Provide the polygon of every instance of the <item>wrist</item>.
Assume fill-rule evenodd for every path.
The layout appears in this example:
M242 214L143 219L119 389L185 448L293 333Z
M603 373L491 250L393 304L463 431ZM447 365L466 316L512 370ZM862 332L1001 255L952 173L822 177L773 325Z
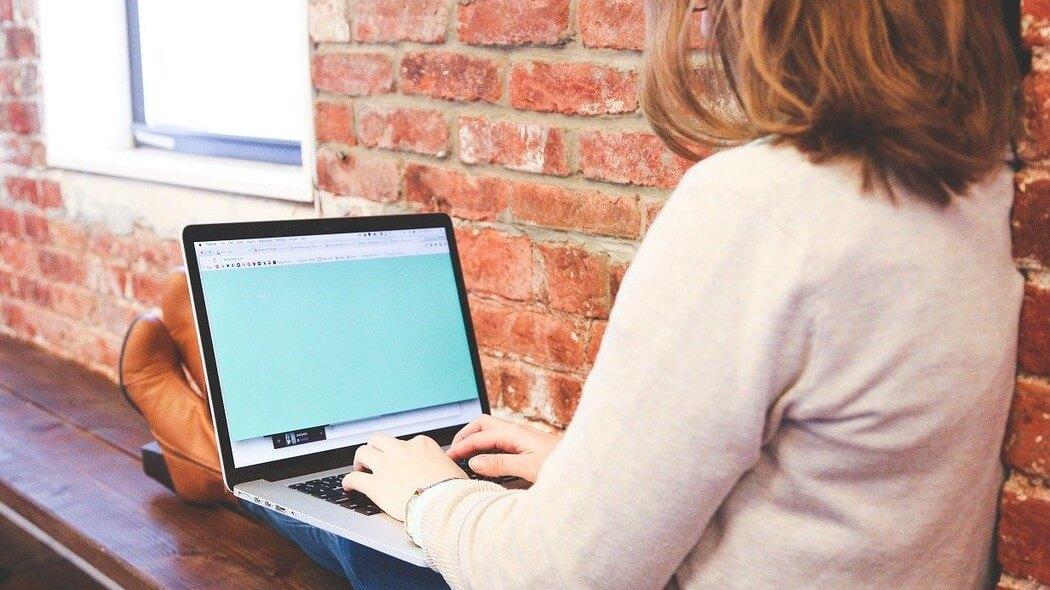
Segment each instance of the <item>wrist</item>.
M404 525L407 534L416 545L422 546L422 524L426 506L441 488L450 483L465 479L458 477L451 477L418 489L417 489L409 499L406 504Z

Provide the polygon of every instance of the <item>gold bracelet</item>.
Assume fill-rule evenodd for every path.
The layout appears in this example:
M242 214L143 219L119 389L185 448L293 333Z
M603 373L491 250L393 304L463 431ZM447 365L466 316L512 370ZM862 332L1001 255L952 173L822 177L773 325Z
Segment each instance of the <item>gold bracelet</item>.
M456 480L465 479L460 477L450 477L443 480L416 489L409 498L406 503L405 512L405 518L403 522L407 534L408 528L409 513L414 502L418 498L426 491L434 487L447 482Z

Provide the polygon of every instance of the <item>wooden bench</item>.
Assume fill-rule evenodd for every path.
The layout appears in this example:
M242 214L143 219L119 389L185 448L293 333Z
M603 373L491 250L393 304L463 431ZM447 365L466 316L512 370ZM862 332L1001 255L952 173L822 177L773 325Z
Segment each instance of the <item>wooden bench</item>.
M127 588L188 587L260 588L274 586L293 588L345 588L347 582L314 564L294 545L263 526L225 508L188 506L143 473L139 448L151 438L144 420L124 402L114 384L69 362L57 359L33 347L0 335L0 501L2 512L37 528L110 581Z

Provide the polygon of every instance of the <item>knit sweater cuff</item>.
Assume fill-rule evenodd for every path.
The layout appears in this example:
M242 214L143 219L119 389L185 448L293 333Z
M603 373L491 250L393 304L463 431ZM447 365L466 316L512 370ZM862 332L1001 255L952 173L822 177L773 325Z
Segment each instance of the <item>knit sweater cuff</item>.
M448 482L425 492L426 500L425 505L421 507L421 534L420 545L424 550L428 565L443 575L452 588L464 588L459 553L459 537L464 523L472 511L488 501L512 492L492 482L469 480Z

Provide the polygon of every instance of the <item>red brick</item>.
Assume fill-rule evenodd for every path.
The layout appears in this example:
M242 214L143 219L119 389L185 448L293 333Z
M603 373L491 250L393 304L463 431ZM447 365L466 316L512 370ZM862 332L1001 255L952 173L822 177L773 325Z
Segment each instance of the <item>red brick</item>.
M87 228L79 222L61 218L49 219L50 235L51 243L58 248L69 251L82 252L87 251L89 244Z
M5 208L0 208L0 234L6 234L18 237L23 236L23 227L21 214L14 210Z
M162 299L162 295L166 284L166 276L152 273L135 273L131 275L131 283L132 295L135 300L148 305L159 305Z
M504 407L514 411L523 411L529 406L534 380L533 376L517 364L497 359L486 354L481 357L490 403L494 405Z
M1050 476L1050 383L1043 380L1022 377L1018 381L1004 447L1004 455L1006 462L1015 468L1032 475L1044 477Z
M0 145L0 161L23 167L43 167L45 163L45 152L43 144L38 140L25 137L14 136L6 139Z
M469 290L475 293L486 293L517 300L533 299L533 270L532 241L525 235L514 236L490 229L464 229L457 231L457 243L466 283Z
M8 97L14 97L33 96L37 89L37 70L34 64L12 62L0 64L0 93Z
M610 274L610 295L614 302L619 290L624 277L629 266L628 264L617 264L612 267Z
M599 351L604 335L608 325L608 321L594 321L591 326L590 333L588 339L587 354L588 364L593 364Z
M32 135L39 132L39 120L36 105L29 103L18 101L8 101L3 106L3 122L2 129L8 131L21 135Z
M556 175L568 175L570 171L566 155L564 129L533 123L518 123L507 121L494 121L479 117L460 117L458 124L459 153L461 161L470 164L487 163L498 164L515 170Z
M583 379L577 376L557 373L547 373L546 378L549 398L557 425L562 426L568 424L571 420L578 406L582 391Z
M610 271L608 256L593 254L575 245L553 244L541 244L539 249L543 259L545 271L545 287L548 303L554 309L591 317L608 317L611 301L609 293Z
M586 361L586 329L582 322L544 312L472 298L471 309L478 340L479 346L520 357L524 360L555 368L576 369Z
M48 283L28 276L16 276L14 282L13 294L16 298L44 307L50 307L52 303L52 293Z
M315 133L317 141L339 143L349 145L355 145L355 140L353 125L353 116L352 109L347 104L324 101L317 101L314 106L314 117Z
M405 171L405 196L408 201L421 205L428 210L445 212L457 217L478 221L492 220L506 208L510 184L501 179L465 175L458 172L438 167L415 164L407 164Z
M1024 370L1033 373L1044 375L1050 375L1050 289L1030 282L1025 285L1024 301L1021 312L1018 351L1018 359L1020 367Z
M86 334L79 340L80 345L76 350L77 359L84 359L85 364L92 370L108 375L111 379L115 378L115 370L117 366L120 347L122 342L122 336L112 335Z
M38 192L38 185L37 180L23 177L9 177L5 179L5 187L10 198L17 200L31 202L37 198Z
M319 90L328 91L354 96L384 93L389 92L393 86L393 66L389 57L380 53L352 53L331 52L314 54L311 71L314 86Z
M308 6L308 26L311 39L315 42L345 42L350 40L350 32L349 19L347 13L347 0L310 0Z
M647 232L657 218L662 209L666 203L666 199L649 201L643 204L643 208L645 215L644 227L646 232Z
M1050 157L1050 73L1042 72L1033 72L1026 77L1023 84L1025 134L1019 145L1019 153L1025 160L1034 161Z
M128 261L137 269L145 269L158 273L167 273L171 268L182 264L181 248L176 240L163 239L151 232L138 231L126 237L130 242Z
M692 163L670 152L658 137L649 132L616 132L591 131L581 134L579 142L580 166L584 175L591 178L624 184L626 183L672 189Z
M123 242L119 241L111 233L99 231L91 233L88 238L88 245L87 252L101 258L109 260L117 259L124 260L128 259L127 252L123 247Z
M13 58L28 58L35 57L37 53L35 34L31 29L23 27L15 27L5 31L6 40L7 56Z
M51 228L49 219L41 215L30 213L26 213L23 217L25 235L36 244L47 245L51 243Z
M637 196L618 196L594 190L573 190L556 186L522 182L515 184L510 197L510 208L515 221L559 229L629 238L638 238L640 231L641 216Z
M375 201L388 202L397 200L400 186L399 166L395 161L374 157L360 157L351 153L322 148L318 150L317 169L318 187L336 195L361 197Z
M16 312L24 326L32 332L33 336L43 341L38 343L58 354L70 357L83 359L80 343L87 337L85 326L79 322L47 309L30 304L19 304Z
M447 0L413 0L409 2L402 0L357 0L354 6L353 35L355 40L361 42L393 42L412 41L426 43L444 43L449 14Z
M645 27L644 0L581 0L579 11L579 21L580 37L586 47L636 50L643 50L645 43ZM695 11L689 23L690 46L694 49L701 49L707 46L705 28L707 24L706 12Z
M30 178L13 176L5 179L5 186L10 197L17 200L31 203L41 208L55 208L63 206L58 184L52 181L43 181Z
M63 206L60 186L57 182L49 180L41 180L39 183L39 197L35 204L39 207L44 208L58 208Z
M1015 576L1029 576L1043 583L1050 583L1050 538L1050 490L1034 482L1015 475L1005 484L1001 502L999 529L998 557L1004 571Z
M1050 179L1042 178L1026 181L1023 176L1019 176L1012 215L1013 239L1013 248L1014 256L1028 266L1045 266L1050 264Z
M94 294L90 293L84 289L60 284L49 284L48 288L50 295L50 302L49 309L78 321L87 321L92 315L96 306Z
M502 86L500 77L501 66L499 62L488 58L473 57L462 54L431 50L406 54L401 60L400 73L401 91L407 94L424 95L447 100L462 101L478 101L497 102L501 96Z
M12 272L4 270L0 266L0 299L13 296L15 287L16 277Z
M1021 8L1022 12L1021 25L1022 38L1028 46L1045 45L1050 41L1050 0L1021 0Z
M472 0L459 6L458 39L464 43L478 45L521 45L525 44L552 45L562 43L569 35L569 0Z
M55 280L71 284L83 284L86 276L83 261L68 254L45 249L38 251L38 264L42 275Z
M10 302L4 302L0 308L0 315L5 326L17 333L22 335L26 338L35 338L37 334L36 326L27 312L27 306Z
M358 109L359 140L363 146L414 152L440 157L447 154L449 147L449 130L443 114L439 111L365 105Z
M0 264L17 271L32 274L39 272L36 247L28 242L13 236L0 235L0 251L3 255L0 259Z
M532 61L514 64L510 79L510 104L519 109L579 115L595 115L629 113L634 112L638 106L637 73L589 63L558 63Z

